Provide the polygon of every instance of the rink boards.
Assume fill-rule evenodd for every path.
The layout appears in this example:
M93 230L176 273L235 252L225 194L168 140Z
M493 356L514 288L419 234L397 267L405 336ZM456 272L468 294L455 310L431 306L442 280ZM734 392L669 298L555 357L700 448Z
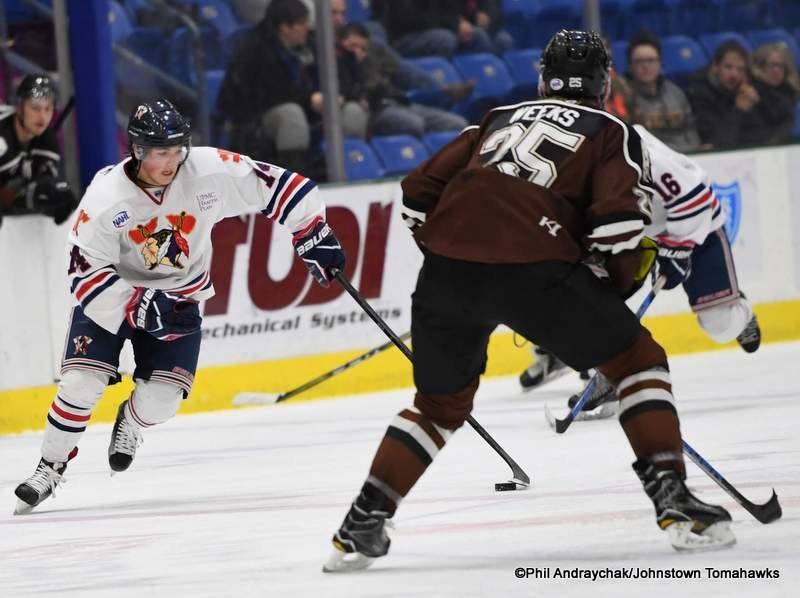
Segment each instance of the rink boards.
M337 285L325 291L312 284L303 266L294 257L287 232L258 216L226 220L215 229L215 251L212 273L218 296L204 304L203 348L194 389L182 412L227 409L234 395L241 391L278 393L289 390L386 341L384 336ZM6 284L0 287L0 434L42 428L44 414L53 396L70 302L65 277L64 241L69 223L59 228L39 217L7 218L0 233L0 255L5 256ZM789 191L798 188L800 148L788 147L705 155L698 158L711 174L730 219L733 249L742 288L754 302L766 342L800 339L800 207ZM348 253L347 275L399 335L409 330L409 299L421 258L399 215L401 192L397 181L370 184L326 187L323 191L329 219ZM410 366L396 350L390 350L296 397L301 400L411 386ZM701 332L688 308L684 294L679 290L658 297L647 324L671 354L720 349ZM528 348L517 348L509 330L496 332L490 347L488 375L517 374L531 362ZM112 421L117 405L131 390L130 379L109 389L93 415L92 421ZM131 356L123 353L122 372L132 371Z

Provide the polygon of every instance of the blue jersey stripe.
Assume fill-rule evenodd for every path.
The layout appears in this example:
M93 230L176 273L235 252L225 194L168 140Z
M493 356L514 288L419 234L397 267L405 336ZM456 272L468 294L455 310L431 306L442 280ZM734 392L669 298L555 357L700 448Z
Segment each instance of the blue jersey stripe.
M297 204L312 190L316 187L315 183L309 179L298 189L296 190L295 194L285 207L283 214L279 220L279 224L284 224L288 215Z
M278 181L277 186L266 208L262 212L265 216L269 216L272 212L274 208L276 200L280 197L283 188L288 180L294 173L287 170L281 176Z
M668 201L664 204L667 209L670 209L686 202L694 199L705 191L707 187L704 183L699 184L689 192L681 196Z
M82 308L85 310L92 301L100 294L120 279L119 275L111 275L109 279L102 284L96 288L80 302Z
M690 213L679 215L681 216L668 216L667 221L671 222L675 222L685 220L696 217L711 207L708 203L695 211Z

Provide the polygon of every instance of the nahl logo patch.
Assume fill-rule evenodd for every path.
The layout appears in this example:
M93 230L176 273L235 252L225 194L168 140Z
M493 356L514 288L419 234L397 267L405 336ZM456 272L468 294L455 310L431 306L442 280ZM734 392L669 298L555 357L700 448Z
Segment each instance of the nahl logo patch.
M122 228L130 219L129 214L125 211L121 211L114 216L112 220L113 225L117 228Z

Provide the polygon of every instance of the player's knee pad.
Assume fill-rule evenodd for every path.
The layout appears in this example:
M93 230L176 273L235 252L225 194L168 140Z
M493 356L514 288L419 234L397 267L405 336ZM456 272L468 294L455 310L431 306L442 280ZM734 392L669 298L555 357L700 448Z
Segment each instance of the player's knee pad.
M461 427L471 413L473 406L473 400L480 380L477 378L467 386L453 393L444 393L440 394L417 392L414 403L415 407L426 417L436 425L448 430L454 430Z
M109 382L108 374L82 369L70 369L64 372L58 386L58 395L63 401L80 408L92 409L100 398Z
M742 296L732 301L697 312L697 317L700 325L713 340L719 343L724 343L732 341L745 329L753 314L752 307L747 299Z
M146 427L162 423L175 416L183 398L183 390L175 385L159 381L136 379L136 386L129 403L129 411L135 422L141 426Z

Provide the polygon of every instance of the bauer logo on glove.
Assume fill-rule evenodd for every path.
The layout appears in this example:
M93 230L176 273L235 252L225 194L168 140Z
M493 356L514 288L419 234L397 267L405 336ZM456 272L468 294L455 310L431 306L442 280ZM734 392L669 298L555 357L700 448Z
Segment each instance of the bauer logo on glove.
M325 221L318 221L314 224L295 234L293 240L297 254L303 261L311 274L322 287L328 287L332 269L343 270L345 262L345 255L340 243L330 226Z

